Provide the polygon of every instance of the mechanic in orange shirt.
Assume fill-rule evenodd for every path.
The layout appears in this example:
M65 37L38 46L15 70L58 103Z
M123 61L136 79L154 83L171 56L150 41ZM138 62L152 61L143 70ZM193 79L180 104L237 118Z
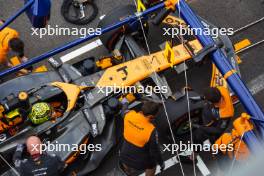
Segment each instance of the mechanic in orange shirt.
M144 102L140 112L137 112L133 110L128 110L128 102L125 97L122 101L123 106L121 115L124 116L124 121L123 142L120 153L120 157L121 167L128 176L134 176L139 174L145 171L145 176L154 176L156 171L156 165L159 164L162 172L165 167L165 164L163 160L159 145L158 133L155 126L152 123L153 117L154 119L159 110L160 105L153 102Z
M6 68L16 66L12 63L12 59L17 59L21 62L25 62L28 60L24 55L24 42L20 39L19 38L19 33L15 30L11 28L7 27L0 31L0 60L1 68ZM0 26L4 22L0 20ZM22 74L25 71L26 73L26 70L22 70L21 69Z

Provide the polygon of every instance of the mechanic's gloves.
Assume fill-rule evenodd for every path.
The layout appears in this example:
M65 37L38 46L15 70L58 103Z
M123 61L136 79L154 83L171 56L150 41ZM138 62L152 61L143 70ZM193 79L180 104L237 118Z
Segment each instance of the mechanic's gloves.
M221 120L220 124L221 122L220 127L220 128L224 130L225 129L228 127L229 121L230 120Z
M192 127L196 129L199 129L201 126L197 124L192 124Z
M129 104L129 102L127 98L123 98L121 101L122 105L127 104Z
M160 171L163 172L165 168L165 162L163 162L160 166Z
M204 98L200 96L195 96L193 97L189 97L189 101L190 100L194 102L198 102L204 100Z
M24 144L18 144L16 150L17 151L23 152L26 147L26 145Z
M129 113L129 102L127 98L125 97L120 100L122 105L121 111L120 115L122 116L120 117L125 117L125 115L128 111Z
M129 104L130 103L136 100L136 97L132 94L130 93L126 95L121 97L120 100L123 105L127 103Z

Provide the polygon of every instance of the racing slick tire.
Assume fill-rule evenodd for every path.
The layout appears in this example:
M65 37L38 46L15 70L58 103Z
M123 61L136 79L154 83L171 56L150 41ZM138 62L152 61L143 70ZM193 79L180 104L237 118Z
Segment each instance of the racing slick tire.
M175 136L183 137L189 134L190 134L189 122L188 109L188 104L186 96L184 96L177 100L171 99L167 99L165 103L167 113L163 110L161 110L155 119L155 123L158 131L159 131L162 136L170 138L171 134L170 129L166 115L167 114L168 115L172 130ZM192 123L199 124L201 123L201 115L204 104L203 100L199 101L195 101L190 100L190 111L191 119ZM198 96L197 92L191 91L189 93L189 97L194 96Z

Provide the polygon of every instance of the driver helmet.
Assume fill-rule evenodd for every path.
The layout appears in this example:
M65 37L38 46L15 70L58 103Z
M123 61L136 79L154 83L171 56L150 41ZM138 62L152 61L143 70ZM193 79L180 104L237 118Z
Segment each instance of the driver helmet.
M29 114L29 118L33 124L38 125L50 120L52 113L52 109L48 103L42 102L38 102L40 103L37 103L33 105Z

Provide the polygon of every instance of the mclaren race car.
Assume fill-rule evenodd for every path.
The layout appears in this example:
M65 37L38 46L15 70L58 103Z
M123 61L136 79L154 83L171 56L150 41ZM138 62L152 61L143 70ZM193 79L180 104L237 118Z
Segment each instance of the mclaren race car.
M149 54L144 38L150 41L158 40L151 35L161 32L163 27L178 27L185 23L174 14L165 16L160 24L153 24L152 21L155 15L140 20L134 23L109 32L99 37L111 54L96 60L91 58L71 65L60 63L52 58L48 62L54 67L51 71L32 73L18 77L5 82L0 85L0 154L9 162L6 163L0 159L0 175L15 175L8 165L13 165L12 156L18 143L23 143L29 135L38 135L43 140L55 144L83 145L100 144L100 153L96 150L81 154L80 150L75 151L67 150L54 152L64 160L68 165L65 172L70 173L74 172L84 175L96 169L112 148L119 143L122 132L122 118L120 114L121 105L120 100L125 97L131 101L129 109L136 109L140 107L143 100L159 102L165 101L172 128L175 135L182 136L189 132L188 112L186 91L189 91L191 117L194 123L199 123L204 100L199 98L202 87L209 86L227 86L227 82L208 58L213 48L204 48L194 36L184 36L184 45L178 40L166 42L166 36L160 41L161 45L152 47L153 51ZM128 5L114 10L100 21L99 27L103 27L121 20L130 15L136 13L136 7ZM221 36L215 39L235 69L239 71L233 46L227 36ZM133 94L125 92L116 92L112 88L109 92L109 87L125 87L133 86L141 88L167 87L166 91L158 93L149 94L145 93L140 94L136 90ZM162 109L155 121L158 129L167 140L172 140L165 114ZM193 76L194 83L191 88L184 88L183 73L187 69L189 74ZM50 116L44 121L33 121L31 116ZM32 112L35 104L43 106L43 111ZM211 24L202 19L200 20L210 28Z

